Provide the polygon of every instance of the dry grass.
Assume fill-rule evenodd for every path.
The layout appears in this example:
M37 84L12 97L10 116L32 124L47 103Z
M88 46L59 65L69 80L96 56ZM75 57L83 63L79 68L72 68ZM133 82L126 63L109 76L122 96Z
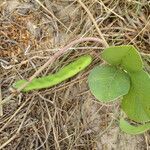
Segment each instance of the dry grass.
M39 76L43 76L56 71L62 66L68 63L80 55L90 53L94 58L92 65L83 72L79 74L75 77L53 88L28 93L24 94L20 93L16 94L6 103L0 106L0 149L13 150L17 149L22 150L36 149L59 150L125 150L142 150L149 149L150 141L150 135L148 134L137 136L131 136L124 134L119 130L117 122L119 115L119 106L117 103L106 105L97 102L90 92L87 85L87 76L90 70L96 65L102 63L99 56L100 51L109 45L133 44L142 53L150 53L150 3L145 0L132 1L128 0L79 0L75 1L53 0L53 3L49 0L36 0L31 2L28 0L16 0L6 1L0 0L0 52L0 103L12 94L10 88L13 82L21 78L29 78L42 66L46 63L51 56L56 53L59 49L73 40L82 37L97 37L102 39L105 44L100 44L92 42L84 42L70 48L69 52L58 59L50 66L44 69ZM146 61L149 61L145 55L143 55ZM149 71L149 62L147 62L147 68Z

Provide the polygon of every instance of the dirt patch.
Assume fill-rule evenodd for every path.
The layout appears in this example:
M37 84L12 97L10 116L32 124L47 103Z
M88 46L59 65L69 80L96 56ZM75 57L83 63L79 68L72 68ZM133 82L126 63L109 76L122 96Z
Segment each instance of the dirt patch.
M133 44L141 53L150 53L150 30L149 17L150 11L149 2L145 0L140 1L106 0L103 1L97 0L82 1L87 8L86 10L79 1L47 0L17 0L0 1L0 63L0 88L2 100L9 96L11 92L10 88L15 81L22 78L27 79L31 76L56 52L62 47L75 39L82 37L95 37L104 38L109 45ZM89 90L87 82L87 76L92 68L97 65L102 63L99 54L105 47L101 44L90 42L85 42L70 48L69 52L58 59L50 66L41 72L39 76L55 72L62 66L67 64L76 58L84 54L91 54L94 58L91 66L71 79L53 88L30 92L25 94L21 93L15 96L1 106L0 127L0 149L8 150L17 149L21 150L36 149L42 150L47 149L66 150L148 150L150 142L149 133L137 136L132 136L122 133L118 127L118 119L120 115L120 107L119 103L108 104L106 105L99 102L92 96ZM96 26L93 24L89 12L93 15ZM147 68L149 68L148 58L144 60L147 61Z

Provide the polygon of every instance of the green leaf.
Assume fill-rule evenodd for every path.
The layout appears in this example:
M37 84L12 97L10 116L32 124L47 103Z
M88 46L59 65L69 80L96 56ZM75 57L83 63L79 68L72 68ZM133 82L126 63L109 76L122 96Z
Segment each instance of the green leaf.
M113 46L105 49L102 53L102 58L106 61L112 65L119 66L119 65L125 69L126 70L130 72L138 71L142 70L143 66L142 60L138 52L134 46L130 45L124 45L122 46Z
M98 66L93 69L90 74L88 78L88 81L90 89L93 95L99 100L105 102L109 102L115 100L115 99L124 95L128 93L130 86L130 81L129 77L125 72L121 70L116 68L117 67L106 65L101 65L103 66Z
M121 103L122 108L129 118L137 122L146 122L150 120L150 78L149 74L142 70L142 71L137 72L135 73L131 73L129 74L131 78L131 87L129 93L127 95L123 96L122 105Z
M150 123L147 123L142 125L134 126L128 123L128 122L123 119L121 119L119 123L119 125L122 131L126 132L125 133L134 135L141 134L149 130L150 128Z

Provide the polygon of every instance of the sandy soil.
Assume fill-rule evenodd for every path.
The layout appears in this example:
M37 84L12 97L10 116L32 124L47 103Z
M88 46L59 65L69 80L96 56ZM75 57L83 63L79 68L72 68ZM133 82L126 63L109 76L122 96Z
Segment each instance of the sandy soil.
M87 77L91 69L95 66L103 62L100 58L100 52L104 49L106 45L111 45L132 44L142 53L150 53L150 3L146 0L135 1L127 0L44 0L0 0L0 79L0 99L3 103L0 107L0 149L7 150L146 150L150 149L150 136L148 132L143 135L133 136L123 133L118 126L118 121L120 114L120 106L118 102L107 104L103 104L95 99L90 92L87 83ZM63 55L50 66L46 67L38 76L43 76L46 74L52 73L76 58L84 54L91 54L94 58L93 62L88 68L69 80L52 88L26 93L16 93L12 95L11 85L17 80L22 78L27 79L33 75L44 64L62 47L68 44L72 41L81 37L97 37L103 40L105 44L100 44L93 42L85 42L72 46L67 53ZM148 60L144 59L148 71L150 71Z

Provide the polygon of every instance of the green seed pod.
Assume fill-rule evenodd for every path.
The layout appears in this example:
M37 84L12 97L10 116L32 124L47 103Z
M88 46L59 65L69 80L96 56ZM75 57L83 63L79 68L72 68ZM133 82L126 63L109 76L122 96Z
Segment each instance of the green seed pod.
M89 55L84 55L80 57L66 66L60 69L57 73L48 75L49 76L40 77L42 78L37 78L33 79L31 83L30 83L21 91L26 92L33 90L37 90L45 88L48 88L58 84L72 77L87 67L92 61L92 57ZM23 80L19 80L13 84L13 87L17 89L25 83L29 81Z

